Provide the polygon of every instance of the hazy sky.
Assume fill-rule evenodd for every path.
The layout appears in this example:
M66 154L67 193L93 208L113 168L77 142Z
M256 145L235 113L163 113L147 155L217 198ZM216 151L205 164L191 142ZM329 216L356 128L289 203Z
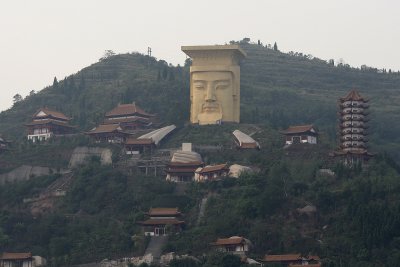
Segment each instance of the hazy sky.
M363 64L380 68L400 70L400 1L396 0L250 0L243 1L231 0L157 0L116 0L112 1L98 0L24 0L0 0L0 15L0 74L0 110L4 110L12 106L12 98L17 92L24 97L32 90L38 91L51 84L55 75L59 80L97 61L108 48L120 54L134 51L146 53L148 45L152 48L154 56L174 64L182 64L186 56L180 51L180 45L220 44L248 37L254 41L261 40L264 44L277 42L279 49L286 52L291 50L313 55L323 59L343 59L346 63L358 67Z

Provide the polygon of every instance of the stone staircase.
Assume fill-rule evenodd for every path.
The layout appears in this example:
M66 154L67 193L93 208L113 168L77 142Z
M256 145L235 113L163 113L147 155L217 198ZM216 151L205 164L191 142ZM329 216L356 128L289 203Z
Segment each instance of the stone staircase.
M145 251L144 255L152 254L154 262L158 262L160 259L162 252L162 251L168 240L168 236L152 236L148 245Z

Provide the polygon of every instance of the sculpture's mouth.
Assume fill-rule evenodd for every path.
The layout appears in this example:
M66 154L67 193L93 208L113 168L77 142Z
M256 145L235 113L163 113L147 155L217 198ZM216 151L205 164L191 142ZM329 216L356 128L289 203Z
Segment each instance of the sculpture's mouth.
M207 102L208 103L203 104L202 109L203 112L218 112L220 111L220 107L218 103L212 102L211 103Z

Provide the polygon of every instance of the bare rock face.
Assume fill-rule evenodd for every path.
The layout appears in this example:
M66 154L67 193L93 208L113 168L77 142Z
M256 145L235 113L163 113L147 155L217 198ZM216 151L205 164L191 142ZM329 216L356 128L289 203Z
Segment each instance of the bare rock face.
M39 176L48 175L54 172L55 172L55 170L47 167L33 166L27 165L23 165L7 173L0 175L0 185L3 185L7 183L17 182L22 181L26 181L33 177Z
M107 148L93 147L76 147L73 152L69 163L69 167L72 168L76 167L83 164L89 160L90 158L94 156L99 157L102 165L107 165L112 164L112 152L111 150Z

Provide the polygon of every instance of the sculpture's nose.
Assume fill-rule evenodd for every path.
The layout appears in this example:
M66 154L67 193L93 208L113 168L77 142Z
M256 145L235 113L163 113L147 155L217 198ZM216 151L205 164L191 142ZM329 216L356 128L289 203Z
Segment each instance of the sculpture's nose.
M205 100L208 101L216 101L215 92L215 88L213 84L211 83L207 85L206 97Z

